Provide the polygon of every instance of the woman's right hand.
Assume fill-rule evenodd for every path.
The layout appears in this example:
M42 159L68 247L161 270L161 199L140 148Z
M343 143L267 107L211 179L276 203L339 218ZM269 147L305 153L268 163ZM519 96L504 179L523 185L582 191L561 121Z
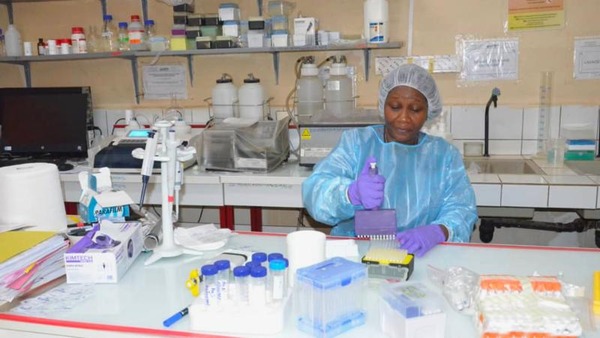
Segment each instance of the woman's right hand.
M383 201L384 195L385 178L377 173L371 173L371 163L376 163L376 160L373 156L368 157L360 174L356 180L349 185L348 192L349 201L354 205L361 205L366 209L372 209L380 207Z

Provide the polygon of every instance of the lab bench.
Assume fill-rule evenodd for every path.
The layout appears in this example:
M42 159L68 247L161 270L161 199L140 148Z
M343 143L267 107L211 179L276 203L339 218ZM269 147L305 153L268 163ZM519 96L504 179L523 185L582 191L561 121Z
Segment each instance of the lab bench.
M530 218L536 209L557 209L579 211L585 218L600 219L600 176L578 174L565 166L555 168L542 159L533 158L534 163L543 171L539 174L468 174L475 192L480 216ZM180 204L184 206L213 206L220 207L221 226L233 229L234 224L233 211L235 207L250 207L251 217L251 230L262 231L261 207L288 208L303 208L301 189L302 183L311 173L311 169L298 165L298 161L292 160L267 173L203 171L196 166L186 169ZM141 191L141 177L136 174L112 174L113 187L127 191L134 201L139 198ZM87 169L82 167L70 172L60 173L66 202L78 202L81 192L75 171ZM160 204L160 192L159 175L151 177L146 199L147 204ZM521 156L497 156L498 159L509 159L522 158Z
M62 336L81 337L140 337L157 336L180 337L216 337L219 333L196 332L190 331L190 318L186 316L169 328L164 328L161 322L176 312L188 306L194 299L184 285L191 270L197 268L222 251L227 249L286 253L286 239L284 235L250 232L233 235L225 247L217 251L206 251L205 255L197 258L185 255L160 261L148 266L143 265L150 253L141 254L119 284L89 284L81 287L89 292L81 299L73 301L70 309L45 313L41 308L36 315L0 312L0 334L45 333L44 337ZM590 299L594 270L600 270L600 249L568 248L443 243L415 262L415 268L410 280L422 282L443 297L440 290L428 279L427 270L429 265L441 269L458 266L466 268L478 274L507 274L519 276L538 275L561 275L561 279L568 283L584 287L586 296ZM367 323L345 333L339 337L370 337L381 336L378 306L379 280L369 280L366 305ZM478 336L472 316L454 311L445 300L442 307L447 316L445 338L466 338ZM308 337L295 328L293 305L288 305L282 332L271 337ZM368 248L368 241L357 240L359 253L364 254ZM590 326L584 337L598 336L600 332Z

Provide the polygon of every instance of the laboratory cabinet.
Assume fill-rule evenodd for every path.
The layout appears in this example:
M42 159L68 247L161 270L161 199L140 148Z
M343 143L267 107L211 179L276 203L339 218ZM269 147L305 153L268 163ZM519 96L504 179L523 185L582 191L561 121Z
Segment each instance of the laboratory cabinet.
M30 64L36 62L50 62L105 59L121 59L130 63L136 103L139 103L140 92L139 83L138 59L143 58L151 59L159 56L182 57L187 59L188 72L192 86L194 79L193 58L208 55L261 54L272 54L273 71L276 84L279 84L279 61L281 53L329 52L334 51L354 51L359 50L363 52L363 63L365 79L369 81L369 67L371 60L371 55L373 51L388 49L399 49L403 47L403 42L393 42L372 44L361 42L352 44L341 44L320 46L243 48L232 48L158 52L142 51L124 51L80 54L33 56L11 57L0 57L0 63L12 64L23 67L25 86L31 88L31 69ZM0 0L0 4L7 6L9 19L9 23L13 22L12 4L22 2L45 2L58 0ZM148 8L147 0L141 0L142 14L144 18L148 17ZM103 15L107 13L107 0L99 0ZM258 0L259 12L262 12L262 1ZM68 0L76 2L81 0Z

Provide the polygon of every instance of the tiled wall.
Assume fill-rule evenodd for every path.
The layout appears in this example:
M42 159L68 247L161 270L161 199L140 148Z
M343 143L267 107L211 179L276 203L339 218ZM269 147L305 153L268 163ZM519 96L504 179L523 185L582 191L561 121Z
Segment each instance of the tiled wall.
M497 108L490 107L489 114L489 155L536 155L538 142L538 119L539 107L525 108L502 107L499 103ZM453 106L448 109L450 128L454 144L463 152L463 146L465 142L483 142L484 136L485 106ZM594 136L598 135L598 126L600 111L600 106L554 106L551 110L551 138L564 137L563 127L576 127L593 131Z

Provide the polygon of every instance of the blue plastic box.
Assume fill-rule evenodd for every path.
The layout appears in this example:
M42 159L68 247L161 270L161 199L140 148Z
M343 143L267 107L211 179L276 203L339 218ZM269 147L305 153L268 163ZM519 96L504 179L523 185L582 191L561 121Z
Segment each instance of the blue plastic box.
M333 337L365 323L366 319L366 308L364 296L366 292L368 278L366 266L360 263L356 263L339 257L335 257L323 262L297 270L294 292L294 305L298 330L309 333L317 337Z

